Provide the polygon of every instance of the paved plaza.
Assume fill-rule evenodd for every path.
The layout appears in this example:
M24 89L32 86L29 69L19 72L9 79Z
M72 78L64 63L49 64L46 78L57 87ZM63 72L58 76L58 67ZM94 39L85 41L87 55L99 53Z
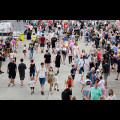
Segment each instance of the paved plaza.
M0 74L0 100L61 100L61 94L62 92L65 88L63 84L66 79L67 81L68 75L70 75L71 66L68 65L68 58L66 59L66 63L65 65L61 64L60 71L59 76L58 74L59 80L59 92L53 90L53 95L49 94L49 88L50 86L46 81L45 86L45 94L43 95L41 95L41 90L39 80L36 82L35 87L35 91L34 95L31 95L30 93L30 89L28 84L29 82L29 70L28 68L30 64L29 57L29 50L27 53L26 59L25 57L24 62L27 66L26 75L23 88L21 88L20 83L19 75L18 70L15 80L15 87L8 87L8 81L7 66L10 60L7 58L6 62L3 62L2 71L4 71L4 73L2 74ZM105 94L106 98L108 95L108 91L110 88L114 90L115 96L116 94L117 99L120 99L120 79L117 81L115 81L116 75L118 73L113 71L115 70L111 70L111 73L109 77L108 78L108 90L107 88ZM82 84L79 82L81 77L77 70L77 73L74 82L73 93L72 93L77 99L78 100L82 100L82 95L81 90ZM22 41L19 41L19 46L17 50L18 53L17 62L16 61L17 67L20 62L20 58L23 58L24 56L22 52L23 48L23 45L26 44L28 49L28 47L30 40L26 40ZM36 66L38 67L43 60L44 62L44 53L41 53L40 48L40 46L38 52L39 53L34 52L34 58ZM79 46L81 51L84 48L87 53L89 53L90 48L90 44L87 46L85 46L84 38L79 41ZM55 73L56 71L55 66L53 62L51 65L54 69ZM53 53L52 56L52 60L53 60L55 56ZM86 72L88 72L87 70ZM51 49L50 50L51 52ZM89 62L89 59L88 60ZM74 61L73 62L74 64ZM86 76L86 73L85 74ZM85 76L84 77L85 79Z

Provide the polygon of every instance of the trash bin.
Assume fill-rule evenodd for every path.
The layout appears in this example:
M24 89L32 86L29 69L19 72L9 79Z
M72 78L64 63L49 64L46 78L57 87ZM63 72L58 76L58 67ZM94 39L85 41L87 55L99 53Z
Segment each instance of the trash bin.
M24 41L24 33L20 33L20 40Z

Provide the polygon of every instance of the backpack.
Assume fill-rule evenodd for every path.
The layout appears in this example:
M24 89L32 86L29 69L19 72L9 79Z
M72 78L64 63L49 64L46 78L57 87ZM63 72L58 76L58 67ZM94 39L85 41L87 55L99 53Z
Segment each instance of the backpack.
M62 100L68 100L67 95L67 94L69 91L69 89L65 89L62 93L61 96Z
M86 32L86 36L88 36L88 32Z

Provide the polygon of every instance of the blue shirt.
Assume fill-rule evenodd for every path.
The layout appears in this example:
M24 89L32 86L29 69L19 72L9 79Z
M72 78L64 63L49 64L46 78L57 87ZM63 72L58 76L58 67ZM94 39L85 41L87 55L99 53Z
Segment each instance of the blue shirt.
M94 100L99 100L99 96L103 93L101 93L101 90L98 86L97 88L91 87L89 93L91 93L91 98L89 99Z
M117 48L114 44L114 46L112 46L114 53L117 49Z
M64 41L68 41L69 38L66 36L64 37Z

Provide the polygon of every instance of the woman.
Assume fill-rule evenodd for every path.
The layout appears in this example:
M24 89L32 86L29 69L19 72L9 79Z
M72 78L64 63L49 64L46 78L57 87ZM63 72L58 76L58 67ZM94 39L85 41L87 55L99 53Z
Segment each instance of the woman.
M36 39L34 43L35 47L36 53L38 53L38 45L39 47L38 39Z
M55 79L55 74L52 67L50 67L48 72L47 77L48 82L50 85L50 91L52 95L52 91L53 83Z
M117 100L116 96L111 88L110 90L109 88L107 100Z
M6 46L6 57L10 56L10 41L8 40L5 42Z
M103 97L105 94L105 81L104 81L102 76L100 76L100 81L98 82L98 86L101 90Z
M59 50L57 53L57 57L56 55L53 61L54 63L55 61L55 66L57 69L57 73L59 73L60 63L62 62L62 58L60 52Z
M117 51L116 51L113 56L113 61L114 67L114 71L115 73L115 69L118 59L119 55L117 53Z
M78 44L76 42L73 48L73 50L74 60L77 55L78 57L78 51L80 55L80 50Z
M66 49L65 45L63 45L62 50L63 62L64 66L65 65L65 61L67 53L67 47Z
M72 47L70 45L68 48L68 55L69 65L72 64Z
M85 49L82 49L82 53L80 55L81 60L83 56L86 56L87 59L87 52L86 54Z
M28 28L27 33L27 40L31 40L31 33L30 28Z

